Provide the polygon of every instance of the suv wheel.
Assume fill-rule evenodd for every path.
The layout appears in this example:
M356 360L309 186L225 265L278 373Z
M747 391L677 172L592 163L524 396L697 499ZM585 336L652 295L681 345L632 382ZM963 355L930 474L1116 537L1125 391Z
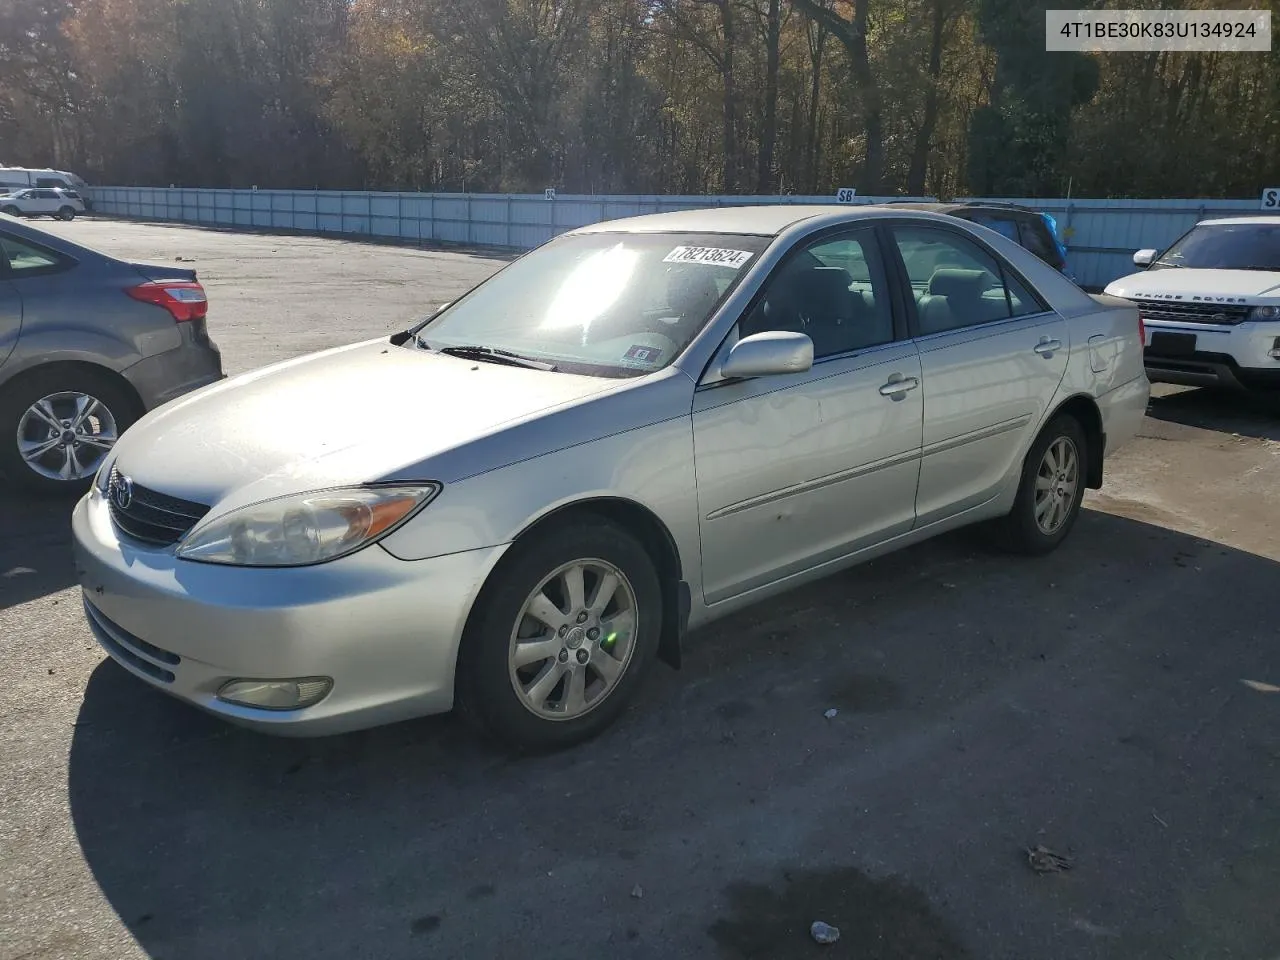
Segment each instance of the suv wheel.
M120 435L135 419L135 403L125 390L104 376L90 371L71 369L40 372L20 379L0 392L0 472L14 483L32 493L81 495L87 490L95 474Z
M0 208L0 212L10 216L17 217L21 215L21 211L17 206L11 205L6 205Z
M65 221L71 221L75 219L76 215L76 210L72 207L67 205L60 208L57 215L58 219Z

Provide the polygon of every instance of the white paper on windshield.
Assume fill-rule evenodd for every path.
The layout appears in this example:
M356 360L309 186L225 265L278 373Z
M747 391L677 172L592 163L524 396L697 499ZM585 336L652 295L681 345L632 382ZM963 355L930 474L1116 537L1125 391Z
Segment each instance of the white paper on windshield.
M664 258L664 262L675 263L695 263L722 266L738 269L754 255L749 251L720 248L689 246L679 246L674 249Z

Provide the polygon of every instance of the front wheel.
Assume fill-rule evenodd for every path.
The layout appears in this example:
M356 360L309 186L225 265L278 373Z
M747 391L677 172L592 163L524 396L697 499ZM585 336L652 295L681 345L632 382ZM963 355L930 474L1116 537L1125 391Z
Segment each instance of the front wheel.
M13 217L17 217L21 215L21 211L18 207L11 205L8 205L0 207L0 212Z
M638 689L657 651L663 617L663 600L655 566L643 546L623 528L602 519L579 520L535 534L536 539L514 546L479 600L460 655L457 692L461 712L502 743L517 750L541 751L565 747L592 738L615 721Z
M1031 555L1047 554L1059 546L1069 533L1079 514L1085 489L1087 445L1083 429L1075 418L1063 413L1049 422L1034 442L1026 458L1014 507L999 525L1002 543L1013 552Z

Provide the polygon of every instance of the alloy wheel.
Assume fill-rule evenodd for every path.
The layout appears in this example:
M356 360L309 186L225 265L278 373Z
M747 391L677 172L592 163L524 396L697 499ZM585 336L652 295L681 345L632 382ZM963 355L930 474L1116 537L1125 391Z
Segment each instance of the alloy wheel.
M1080 477L1078 452L1073 441L1069 437L1061 436L1053 441L1044 452L1036 477L1035 492L1035 517L1037 526L1042 533L1048 536L1055 534L1067 520L1074 504Z
M524 602L511 634L508 661L510 680L523 706L540 718L559 721L575 719L591 712L608 698L630 664L636 645L638 614L635 591L627 577L618 567L601 559L580 559L561 566L542 581Z
M110 409L99 399L83 392L65 391L45 396L30 406L19 419L16 436L19 453L29 469L46 479L68 481L84 480L96 472L118 438L117 421Z

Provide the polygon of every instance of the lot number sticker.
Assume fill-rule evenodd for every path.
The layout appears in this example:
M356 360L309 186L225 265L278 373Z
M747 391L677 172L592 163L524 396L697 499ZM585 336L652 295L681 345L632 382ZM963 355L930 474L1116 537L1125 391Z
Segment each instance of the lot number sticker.
M681 246L675 248L664 258L664 262L675 263L696 263L730 267L734 269L739 268L749 260L753 254L747 251L719 248Z
M852 203L856 196L856 188L839 188L836 194L836 203Z
M1264 188L1261 200L1261 209L1269 211L1280 211L1280 187Z

